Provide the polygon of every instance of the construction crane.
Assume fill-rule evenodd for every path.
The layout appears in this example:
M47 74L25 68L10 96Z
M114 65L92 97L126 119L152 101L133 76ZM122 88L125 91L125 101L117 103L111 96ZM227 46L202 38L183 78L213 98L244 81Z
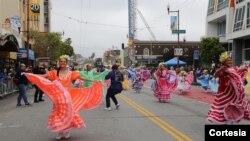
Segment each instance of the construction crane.
M137 8L137 0L128 0L128 15L129 27L128 42L129 54L129 58L133 63L137 63L137 60L136 62L135 57L134 42L136 39L137 26L136 28L137 12L145 25L151 36L154 41L156 41L156 38L154 34L150 28L150 27L145 19L143 15Z
M154 41L156 41L156 38L154 34L150 28L142 13L141 13L139 9L135 9L137 10L137 12L145 25L153 40Z
M128 41L128 45L129 51L128 49L129 54L129 58L132 62L133 63L137 63L137 60L136 62L135 57L134 42L136 35L136 10L137 0L128 0L128 14L129 28Z

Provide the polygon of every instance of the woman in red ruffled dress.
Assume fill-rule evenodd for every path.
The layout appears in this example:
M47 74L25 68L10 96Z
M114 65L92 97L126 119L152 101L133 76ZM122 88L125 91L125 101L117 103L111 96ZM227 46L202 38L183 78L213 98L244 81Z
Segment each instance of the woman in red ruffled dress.
M164 63L160 63L159 66L159 68L155 73L156 80L155 81L154 95L157 99L158 97L159 102L169 102L170 98L171 100L171 96L170 94L176 87L173 87L173 85L177 86L175 85L177 84L173 84L167 77L169 76L167 75L171 75L171 74L167 68L165 68ZM177 82L175 79L174 82ZM177 79L177 77L174 78Z
M71 71L67 69L68 58L66 54L59 57L59 69L55 70L48 71L45 75L41 76L29 73L25 74L28 79L33 83L35 83L38 87L42 89L47 96L51 99L53 103L53 107L51 113L48 118L48 128L55 132L58 132L56 139L66 138L70 138L70 130L74 128L78 128L85 127L84 120L80 117L79 113L81 109L91 109L99 105L102 99L102 83L99 81L95 81L91 87L75 88L73 86L72 81L78 79L92 81L85 78L81 77L79 72L75 71Z
M233 66L231 56L228 52L224 52L220 57L220 62L224 65L218 69L215 73L215 75L219 77L219 81L218 94L215 95L215 98L213 103L208 113L208 121L223 124L232 124L238 122L239 122L243 119L245 119L250 120L250 105L247 98L244 88L243 81L245 79L247 71L247 67L246 66L238 68Z

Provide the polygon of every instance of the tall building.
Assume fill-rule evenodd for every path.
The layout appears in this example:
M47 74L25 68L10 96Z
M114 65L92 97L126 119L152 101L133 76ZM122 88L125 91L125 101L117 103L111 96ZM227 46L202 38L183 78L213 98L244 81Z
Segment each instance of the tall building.
M208 7L206 22L206 35L208 36L212 36L219 37L220 41L227 51L232 52L233 61L235 65L240 65L243 63L249 64L250 62L250 6L250 1L248 0L209 0Z
M28 45L27 43L29 42L29 46L30 50L28 50L28 53L24 51L25 52L21 52L25 54L29 54L29 64L33 64L35 59L35 55L33 50L32 49L32 45L34 44L34 40L30 38L30 34L32 31L36 31L42 34L46 34L46 33L50 32L51 24L51 11L51 2L48 0L19 0L21 1L20 4L21 25L20 30L23 38L23 42L22 47L27 49ZM20 59L23 60L26 58L27 60L27 56L23 55L20 55Z
M18 26L20 26L20 16L19 11L20 9L19 0L0 0L0 70L2 67L6 67L15 66L15 62L17 58L17 53L19 48L22 43L21 42L21 37L18 32Z
M29 31L37 31L43 33L50 32L51 28L51 2L48 0L21 0L22 2L20 8L21 6L21 26L22 24L21 30L26 31L27 31L27 22L29 22ZM25 43L27 40L27 32L23 32L23 36ZM27 6L29 6L29 14L27 14L28 8L27 10ZM26 17L29 16L28 18ZM32 44L31 42L30 44Z

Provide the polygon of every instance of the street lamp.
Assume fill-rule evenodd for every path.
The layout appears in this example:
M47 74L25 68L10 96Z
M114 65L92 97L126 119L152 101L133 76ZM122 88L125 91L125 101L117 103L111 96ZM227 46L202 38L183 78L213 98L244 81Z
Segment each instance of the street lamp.
M168 14L172 12L178 13L177 14L177 21L178 19L177 24L177 31L178 39L177 40L178 52L182 52L180 51L181 49L180 48L179 35L180 34L179 29L179 24L180 26L179 21L179 10L173 11L170 10L170 5L168 4L167 8ZM179 67L179 56L182 54L178 55L177 56L177 67Z

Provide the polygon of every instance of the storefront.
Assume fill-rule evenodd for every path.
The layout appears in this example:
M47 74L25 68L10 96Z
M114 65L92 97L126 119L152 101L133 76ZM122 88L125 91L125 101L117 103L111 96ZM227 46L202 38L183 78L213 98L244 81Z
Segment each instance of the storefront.
M0 35L0 68L2 68L15 67L15 66L17 62L17 54L19 47L18 42L15 36L11 34L7 34L3 35Z

